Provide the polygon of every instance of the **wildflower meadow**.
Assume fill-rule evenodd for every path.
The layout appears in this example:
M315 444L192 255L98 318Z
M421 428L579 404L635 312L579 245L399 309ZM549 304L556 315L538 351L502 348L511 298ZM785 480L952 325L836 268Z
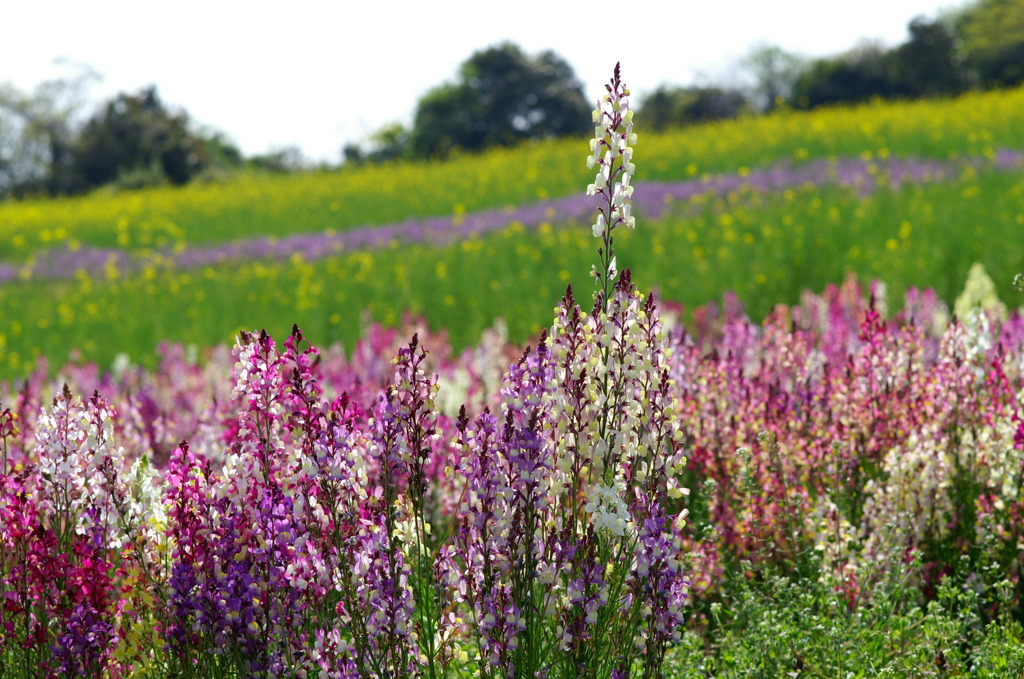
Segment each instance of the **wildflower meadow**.
M892 114L827 113L860 133L920 153L944 131L968 140L972 123L995 130L968 142L978 148L924 157L865 155L745 170L743 182L723 175L728 138L715 142L715 127L694 153L693 184L637 183L644 148L618 64L595 111L589 153L579 144L577 195L513 177L509 196L455 210L458 228L464 221L479 228L452 234L428 222L404 223L398 211L380 221L405 224L385 237L354 225L316 236L305 255L285 255L303 283L290 287L292 309L321 315L314 329L240 330L233 347L164 342L152 364L8 361L23 377L0 384L0 677L1024 677L1024 319L1004 302L1020 259L1014 251L1024 190L1017 175L1022 150L990 113L1004 101L971 96L947 110L929 131L904 134ZM296 282L261 255L301 230L252 245L210 235L173 246L186 227L168 227L164 251L126 229L125 241L92 243L89 228L70 252L100 253L78 267L62 267L29 241L29 226L3 230L25 257L0 271L18 293L0 293L2 303L39 305L57 289L51 331L71 316L114 308L111 286L133 287L140 299L177 285L182 300L215 295L224 275L213 266L239 254L216 249L254 247L249 269ZM369 281L385 270L399 288L434 290L383 323L368 319L346 351L316 335L341 323L322 308L374 300L369 288L348 288L348 298L324 298L334 277ZM473 314L454 302L455 288L512 289L500 301L531 298L512 340L485 314L460 334L454 325ZM934 213L983 209L1007 247L985 265L972 261L979 234L944 226ZM675 293L729 268L734 283L684 310ZM505 264L483 287L460 263L490 248ZM517 227L504 224L502 201L533 197L560 201L518 215ZM243 282L230 292L270 309L266 289ZM859 258L882 267L873 283L838 262ZM521 275L515 258L544 260L549 278ZM786 144L787 115L756 123L774 128L762 137ZM858 228L843 239L824 238L821 225L837 221ZM432 308L451 307L450 325L422 320ZM200 324L181 303L172 324ZM744 301L761 289L757 322ZM426 233L448 234L449 241L425 245ZM409 238L413 255L389 242Z

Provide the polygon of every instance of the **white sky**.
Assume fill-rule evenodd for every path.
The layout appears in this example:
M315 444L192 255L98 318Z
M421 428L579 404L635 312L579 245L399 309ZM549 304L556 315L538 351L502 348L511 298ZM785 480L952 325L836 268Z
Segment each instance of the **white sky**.
M837 54L868 38L893 46L903 41L910 18L962 6L965 0L627 0L525 0L503 3L480 0L279 0L275 2L224 0L30 0L8 2L0 11L0 80L30 91L40 80L71 75L74 69L53 65L60 57L89 65L104 77L88 91L92 103L155 83L164 102L185 108L194 121L226 133L248 156L296 144L308 158L337 162L344 142L357 141L389 121L409 123L417 100L431 87L454 79L459 65L477 50L510 39L531 54L550 48L567 60L584 83L588 99L599 97L616 61L622 61L623 79L639 97L663 83L682 85L719 80L755 44L770 44L807 57Z

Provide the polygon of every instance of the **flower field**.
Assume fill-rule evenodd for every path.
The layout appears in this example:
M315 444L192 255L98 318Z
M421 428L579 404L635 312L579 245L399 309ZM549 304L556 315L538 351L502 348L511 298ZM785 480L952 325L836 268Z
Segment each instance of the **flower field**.
M0 311L7 322L0 330L0 377L17 378L35 369L41 356L54 368L74 357L109 368L120 353L148 367L155 366L154 348L165 340L205 347L228 342L240 330L260 325L280 337L295 323L326 346L339 342L351 348L372 320L394 327L408 310L424 317L434 329L445 328L459 350L476 342L481 332L503 317L512 341L523 344L550 322L551 306L570 282L583 280L589 267L591 247L583 208L576 202L520 211L521 222L465 215L462 222L475 225L455 242L436 244L453 226L438 227L436 239L412 239L408 232L362 247L333 253L330 240L320 236L293 253L244 257L222 264L197 249L182 251L185 262L139 260L134 268L104 256L74 265L58 257L50 269L0 283ZM623 234L618 244L625 261L636 262L636 282L691 311L733 290L754 318L762 318L778 303L796 304L804 290L821 290L852 272L863 280L884 279L897 305L908 288L934 288L944 300L953 300L963 287L972 263L981 262L997 283L999 295L1013 307L1024 301L1008 283L1024 266L1024 252L1010 246L1024 223L1024 184L1015 155L1005 154L1006 164L941 165L943 180L906 181L891 187L889 177L859 160L863 173L850 173L849 184L804 182L758 186L759 174L723 176L721 191L710 191L711 183L637 184L635 212L647 228ZM935 166L921 163L915 170L936 171ZM863 187L883 183L868 194ZM256 253L270 247L260 240Z
M16 202L0 204L0 251L3 262L25 263L41 251L63 243L72 249L118 248L148 255L200 244L223 243L251 236L285 237L292 234L340 231L366 225L380 225L429 216L445 216L575 195L588 175L578 162L579 141L562 140L461 158L449 163L398 164L288 177L250 176L224 185L194 185L180 189L153 189L126 194L100 193L80 198ZM953 101L894 103L879 102L851 108L823 109L808 113L790 113L698 126L674 133L644 135L647 160L638 170L637 181L675 181L770 166L784 160L799 164L826 158L863 158L869 161L893 157L944 160L961 157L993 157L1002 149L1020 150L1024 124L1018 112L1024 108L1024 88L967 95Z
M296 322L321 343L352 346L372 319L393 327L409 309L449 332L457 348L470 345L501 316L515 342L524 342L550 322L551 300L586 273L586 229L590 207L577 190L587 177L571 139L460 158L448 163L403 164L285 177L244 177L226 184L0 204L0 335L0 378L19 378L45 358L53 368L73 358L109 367L119 353L152 368L158 343L169 340L203 347L230 342L239 329L266 327L279 337ZM819 290L851 273L888 282L897 300L908 287L935 288L945 300L957 295L973 262L982 262L1013 307L1024 301L1005 281L1024 268L1024 257L1005 247L1022 223L1019 170L1024 136L1024 89L970 95L951 101L873 104L718 123L644 138L646 161L637 169L635 210L649 227L623 238L619 246L646 263L636 268L637 282L692 310L732 290L739 295L754 318L762 318L776 303L796 303L803 289Z
M561 142L432 165L404 166L54 202L0 204L0 241L10 275L0 289L0 487L0 677L458 677L1021 676L1024 666L1024 324L1013 274L1024 270L1021 90L933 102L778 115L638 140L617 67L584 165L583 145ZM395 230L375 241L364 226Z

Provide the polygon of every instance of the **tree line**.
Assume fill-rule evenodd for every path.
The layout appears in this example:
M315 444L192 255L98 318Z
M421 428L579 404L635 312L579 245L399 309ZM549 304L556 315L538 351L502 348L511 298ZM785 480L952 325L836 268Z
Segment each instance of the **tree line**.
M804 110L827 105L858 102L875 98L896 99L957 95L968 90L1017 86L1024 81L1024 0L979 0L934 19L919 17L909 23L907 41L893 48L868 43L831 57L808 61L772 45L754 48L739 64L740 78L728 83L684 87L662 86L640 98L638 109L646 128L656 130L771 111L780 107ZM244 168L271 171L291 171L307 166L296 148L247 158L223 134L197 127L186 112L163 104L154 85L136 93L122 93L99 106L84 122L75 123L84 87L95 74L88 72L71 79L45 83L28 95L10 86L0 86L0 197L77 193L106 185L130 188L162 183L179 184ZM494 146L512 146L532 139L587 134L592 106L571 66L552 50L529 56L513 43L505 43L477 51L460 66L455 79L432 88L418 101L410 127L392 122L373 133L365 144L347 144L341 151L345 166L409 159L444 158L457 151L476 152Z
M214 178L246 167L265 171L293 171L306 163L296 148L246 158L224 134L195 124L186 111L167 106L153 85L134 93L120 93L100 105L89 117L79 123L76 116L83 106L85 89L99 76L88 68L71 77L42 83L31 93L22 92L9 85L0 85L0 199L77 194L105 186L130 189L163 184L182 185L201 177Z
M907 40L893 49L869 42L834 56L809 61L775 46L757 46L738 64L740 73L728 83L684 87L662 86L640 98L637 112L647 129L661 130L709 121L770 112L780 107L805 110L828 105L853 103L876 99L910 99L961 94L967 90L1011 87L1024 82L1024 0L980 0L934 19L918 17L909 22ZM569 65L551 51L532 58L511 43L480 50L462 64L455 82L443 84L428 92L419 103L410 129L396 122L380 129L363 145L348 145L343 151L347 163L391 161L400 158L444 157L456 149L475 151L491 146L516 144L523 139L585 133L589 130L589 104Z

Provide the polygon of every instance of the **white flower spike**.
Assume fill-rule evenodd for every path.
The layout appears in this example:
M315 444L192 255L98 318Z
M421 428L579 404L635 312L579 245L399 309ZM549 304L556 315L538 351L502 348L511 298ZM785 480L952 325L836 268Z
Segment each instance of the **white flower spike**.
M605 86L607 93L597 104L593 117L595 124L595 136L590 142L591 153L586 162L589 169L596 168L595 181L587 187L587 195L601 195L598 215L592 226L593 235L604 240L599 252L602 267L595 268L595 278L602 289L597 294L606 303L616 275L612 233L619 225L635 229L635 219L631 214L629 202L633 192L631 181L635 168L633 158L636 135L633 131L633 112L629 107L629 90L620 79L620 65L616 64L612 80Z

